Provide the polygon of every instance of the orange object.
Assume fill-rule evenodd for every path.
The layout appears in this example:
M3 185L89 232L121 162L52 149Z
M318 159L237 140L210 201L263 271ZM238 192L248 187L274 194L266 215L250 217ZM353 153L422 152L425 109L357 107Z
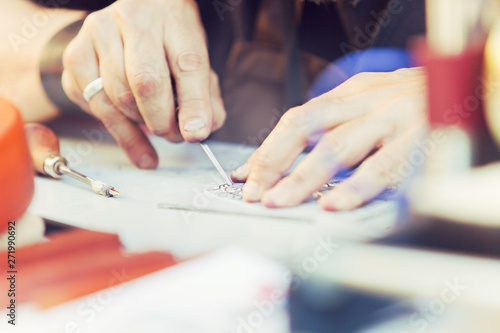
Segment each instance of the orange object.
M28 206L33 195L34 187L34 175L31 163L23 126L23 121L19 112L13 105L0 98L0 234L7 229L8 222L20 218Z
M20 292L15 295L16 304L21 304L27 302L34 302L41 308L47 308L108 288L112 290L119 285L131 280L176 264L176 259L168 253L156 251L141 253L128 254L123 251L121 244L117 235L86 230L78 229L59 233L55 235L48 237L48 241L20 248L16 253L16 271L19 278L16 282L16 289ZM0 308L5 308L10 302L7 292L0 294ZM9 280L0 278L0 290L9 291ZM5 272L9 271L6 260L0 262L0 271ZM7 257L7 253L0 251L0 257Z

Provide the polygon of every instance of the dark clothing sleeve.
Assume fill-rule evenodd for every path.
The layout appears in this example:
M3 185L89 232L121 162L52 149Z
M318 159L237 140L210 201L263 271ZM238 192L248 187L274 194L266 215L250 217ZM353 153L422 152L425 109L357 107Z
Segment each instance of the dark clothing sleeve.
M114 2L114 0L31 0L34 2L42 6L52 8L63 8L79 10L94 11L102 9L108 6Z
M426 30L425 21L425 0L393 0L388 5L385 20L379 32L372 42L373 47L391 47L408 48L408 41L414 36L424 34Z

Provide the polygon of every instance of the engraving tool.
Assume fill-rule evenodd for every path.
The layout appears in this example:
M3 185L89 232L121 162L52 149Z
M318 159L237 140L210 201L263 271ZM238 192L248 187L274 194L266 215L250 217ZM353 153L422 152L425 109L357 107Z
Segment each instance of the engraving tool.
M67 175L90 186L95 193L107 197L119 196L119 191L99 180L95 180L72 169L68 165L68 161L60 155L59 148L59 141L56 135L47 127L43 125L34 123L25 125L25 131L33 164L36 170L40 173L57 179L62 178L63 175Z
M210 148L205 141L201 141L200 144L202 148L205 152L215 167L219 172L224 179L226 183L227 184L231 186L233 185L232 181L231 180L225 172Z

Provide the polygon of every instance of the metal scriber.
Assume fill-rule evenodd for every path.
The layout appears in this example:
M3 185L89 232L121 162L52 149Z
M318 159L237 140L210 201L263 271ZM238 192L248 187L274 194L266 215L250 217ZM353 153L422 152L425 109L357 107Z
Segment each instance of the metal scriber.
M200 145L207 155L215 167L219 172L224 179L226 183L226 184L230 185L234 185L233 184L230 178L225 172L210 148L205 141L200 141Z

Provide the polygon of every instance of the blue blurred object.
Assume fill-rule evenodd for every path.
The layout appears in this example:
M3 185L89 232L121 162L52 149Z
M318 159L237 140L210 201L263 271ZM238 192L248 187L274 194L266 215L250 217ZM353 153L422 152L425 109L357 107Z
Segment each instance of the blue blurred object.
M374 48L363 50L349 54L337 60L326 67L317 78L308 93L307 100L309 100L333 89L351 77L362 72L390 72L402 68L406 68L413 67L415 63L409 52L403 49L395 48Z

